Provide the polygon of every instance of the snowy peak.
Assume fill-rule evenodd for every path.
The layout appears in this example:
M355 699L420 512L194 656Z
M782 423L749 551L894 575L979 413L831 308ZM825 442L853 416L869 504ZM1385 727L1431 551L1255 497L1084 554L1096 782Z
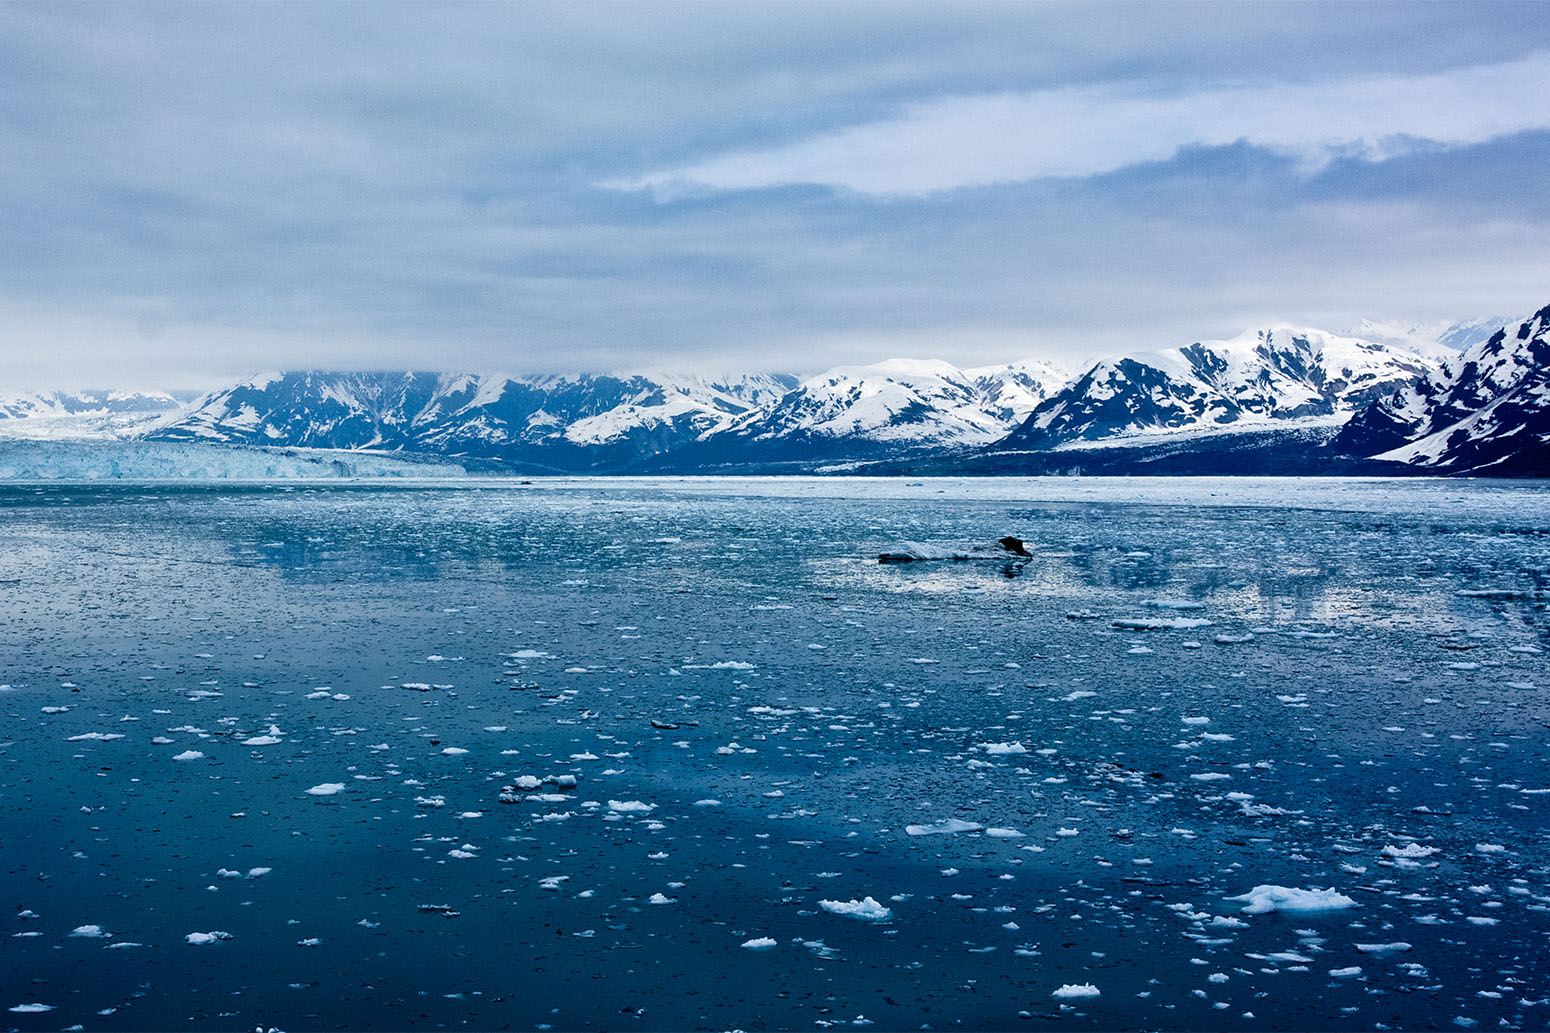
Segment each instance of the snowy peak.
M1348 335L1445 362L1487 339L1498 329L1511 322L1506 316L1495 316L1453 323L1412 324L1363 319Z
M655 453L725 428L757 405L776 399L796 381L776 374L710 378L692 375L659 375L514 377L496 373L343 373L306 371L258 376L196 401L185 414L160 426L151 436L166 440L199 440L325 448L431 452L442 455L501 458L523 450L556 450L608 446L617 451Z
M1315 424L1338 424L1366 404L1439 369L1439 362L1410 350L1306 328L1280 326L1250 331L1228 340L1204 341L1178 348L1101 361L1045 401L1002 444L1011 449L1045 449L1073 443L1229 429Z
M732 434L755 442L794 438L860 441L885 450L931 446L954 447L986 444L999 438L1063 376L1049 365L1032 362L964 371L941 360L894 359L870 365L836 367L802 382L773 405L751 414L732 429Z
M979 394L982 407L1009 429L1018 425L1051 394L1070 381L1074 370L1042 360L1030 359L1004 365L963 369L964 376L970 379Z
M1550 311L1548 307L1519 322L1503 327L1431 376L1375 402L1350 422L1333 444L1342 451L1438 471L1542 476L1550 473Z
M160 392L142 392L92 390L79 392L56 391L0 395L0 437L114 439L132 436L182 408L181 403L171 395Z

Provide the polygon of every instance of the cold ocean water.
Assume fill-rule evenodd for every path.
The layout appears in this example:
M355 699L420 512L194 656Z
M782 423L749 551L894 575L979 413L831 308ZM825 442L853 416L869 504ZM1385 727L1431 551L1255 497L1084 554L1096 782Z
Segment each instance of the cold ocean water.
M1550 706L1550 497L1543 482L705 480L322 486L13 486L0 488L0 867L4 880L4 1025L20 1029L813 1029L1344 1029L1550 1026ZM1027 540L1031 559L976 551L1006 534ZM879 564L884 551L972 558Z

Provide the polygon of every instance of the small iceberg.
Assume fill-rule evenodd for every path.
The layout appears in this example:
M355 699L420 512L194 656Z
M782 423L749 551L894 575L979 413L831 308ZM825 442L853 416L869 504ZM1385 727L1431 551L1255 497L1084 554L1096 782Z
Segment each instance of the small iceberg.
M820 900L819 904L826 911L839 915L874 921L885 921L892 917L892 911L869 895L860 900L841 901L831 900Z
M1338 910L1357 907L1356 901L1330 888L1322 890L1308 890L1271 885L1260 885L1243 895L1225 898L1230 901L1246 903L1241 912L1248 914L1261 914L1275 911L1296 912L1316 912Z

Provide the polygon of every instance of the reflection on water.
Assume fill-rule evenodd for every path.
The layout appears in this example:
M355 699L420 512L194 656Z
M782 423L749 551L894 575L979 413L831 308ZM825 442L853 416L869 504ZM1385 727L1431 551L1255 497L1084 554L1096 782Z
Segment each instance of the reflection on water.
M1125 502L1118 485L1084 503L1007 502L990 483L840 485L820 479L756 487L569 483L556 489L0 489L7 548L1 551L0 693L10 724L0 743L0 869L12 873L5 965L9 1025L24 1029L249 1027L776 1028L1346 1029L1541 1026L1550 874L1544 864L1550 707L1542 698L1550 544L1501 486L1431 486L1363 512L1370 485L1323 486L1343 510L1224 504L1234 486L1195 486L1181 504ZM1356 905L1333 913L1245 914L1239 897L1259 885L1338 890ZM875 557L905 543L974 559L882 564ZM1011 559L990 546L1005 534L1027 541L1032 557ZM1057 988L1092 983L1102 995L1068 1004Z

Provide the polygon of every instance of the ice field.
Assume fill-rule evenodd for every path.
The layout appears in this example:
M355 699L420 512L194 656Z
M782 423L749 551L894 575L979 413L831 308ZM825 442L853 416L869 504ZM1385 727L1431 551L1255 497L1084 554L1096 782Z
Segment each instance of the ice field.
M1544 483L1310 480L469 480L451 484L0 485L0 871L4 878L3 1029L317 1029L1482 1029L1550 1027L1550 493ZM995 547L1008 534L1026 542L1028 558Z

